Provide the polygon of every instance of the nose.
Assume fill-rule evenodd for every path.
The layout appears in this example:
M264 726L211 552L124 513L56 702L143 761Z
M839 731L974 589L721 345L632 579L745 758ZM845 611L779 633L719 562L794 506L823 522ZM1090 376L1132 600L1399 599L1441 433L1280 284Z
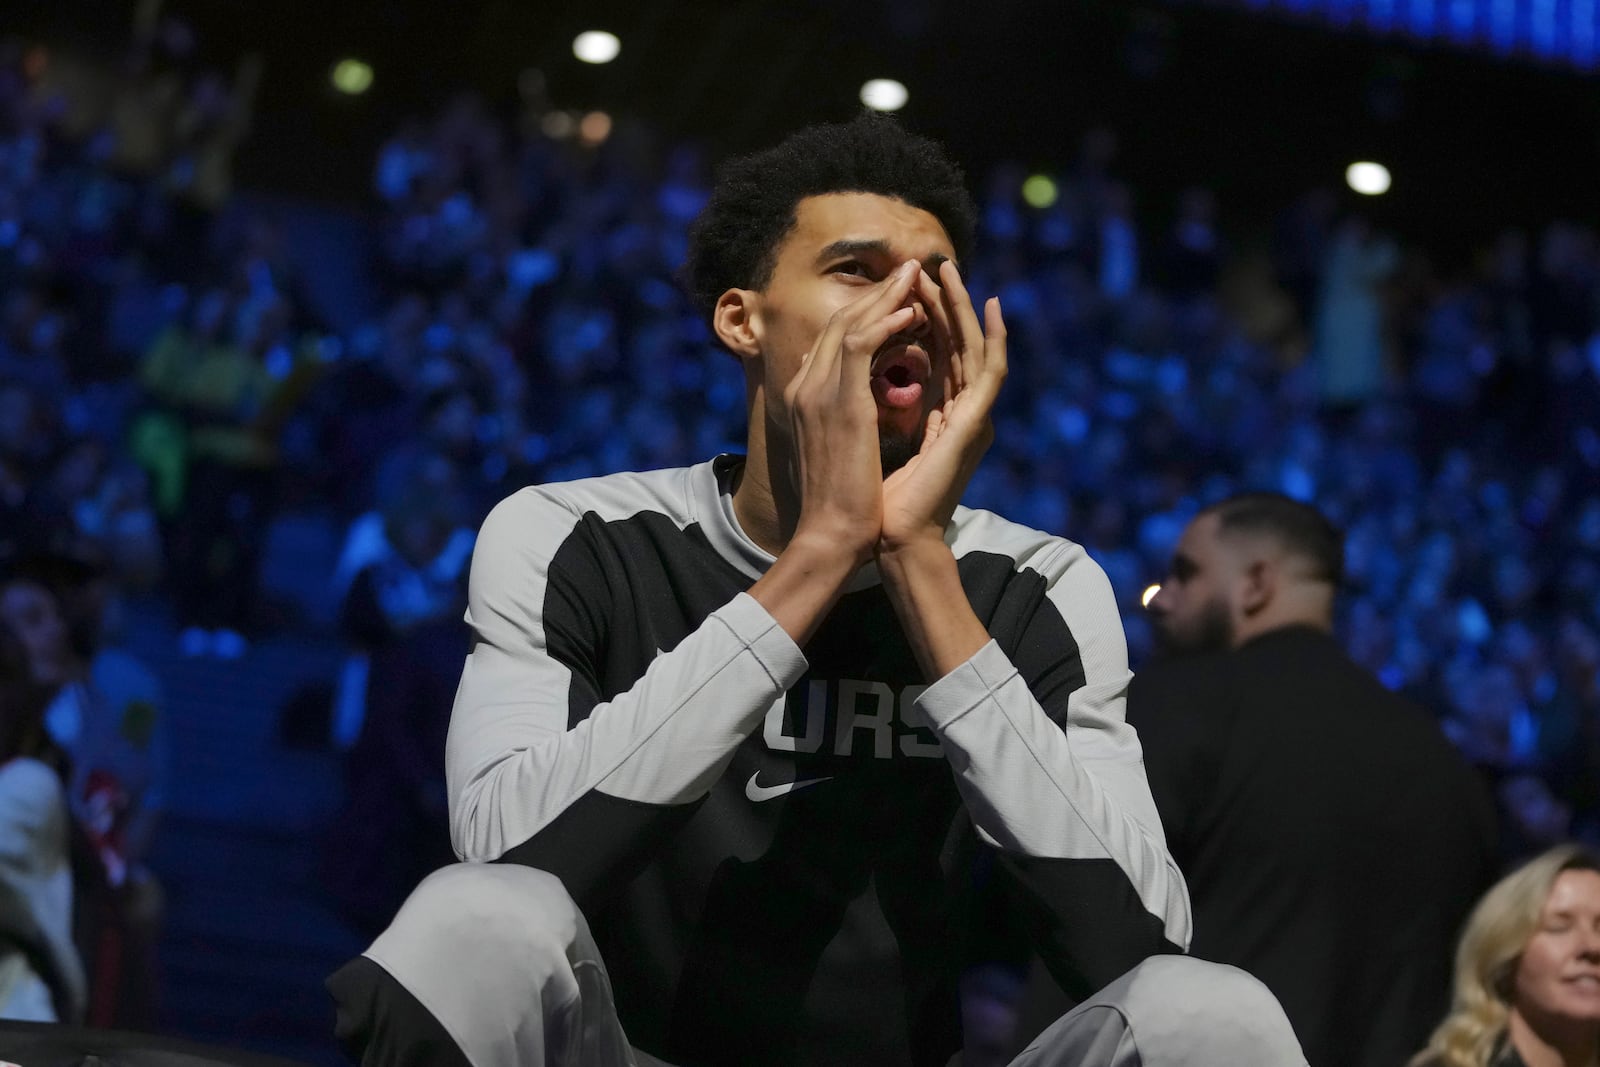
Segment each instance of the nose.
M897 333L902 337L917 339L923 338L931 328L931 315L926 301L918 289L913 288L904 299L903 306L913 309L915 316L912 322Z
M907 336L920 341L928 337L932 328L932 318L927 308L921 299L913 297L912 306L916 309L917 315L912 324L902 332Z

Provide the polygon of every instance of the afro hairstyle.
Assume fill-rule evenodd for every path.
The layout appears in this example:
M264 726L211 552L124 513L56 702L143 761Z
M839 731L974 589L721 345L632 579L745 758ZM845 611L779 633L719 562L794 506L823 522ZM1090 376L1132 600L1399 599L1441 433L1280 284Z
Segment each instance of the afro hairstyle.
M892 118L867 112L846 123L821 124L803 128L771 148L731 160L721 168L707 204L691 228L687 256L679 277L697 308L709 319L721 295L730 288L763 289L770 281L780 245L797 223L797 204L806 197L836 193L869 193L897 199L937 217L961 261L972 244L977 212L961 170L938 143L908 131Z

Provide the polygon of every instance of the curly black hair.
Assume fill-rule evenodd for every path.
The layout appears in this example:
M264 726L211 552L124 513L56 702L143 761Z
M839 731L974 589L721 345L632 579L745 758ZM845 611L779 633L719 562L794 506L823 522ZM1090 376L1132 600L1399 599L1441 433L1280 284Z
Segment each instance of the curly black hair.
M772 148L731 160L723 166L707 204L690 230L688 253L679 277L697 307L709 318L722 294L730 288L763 289L770 281L779 246L796 224L796 206L805 197L844 192L865 192L894 198L935 215L945 230L960 261L972 244L977 212L961 171L938 143L908 131L891 118L869 111L846 123L820 124L801 129Z

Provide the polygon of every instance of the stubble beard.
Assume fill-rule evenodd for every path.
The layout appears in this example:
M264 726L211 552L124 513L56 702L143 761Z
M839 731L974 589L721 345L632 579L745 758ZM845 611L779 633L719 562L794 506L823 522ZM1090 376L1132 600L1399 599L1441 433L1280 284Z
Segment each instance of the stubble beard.
M1171 658L1178 658L1223 652L1233 648L1234 626L1227 605L1219 598L1207 602L1190 625L1179 628L1158 624L1156 628L1158 643L1163 654Z
M886 428L880 428L880 457L882 473L885 478L903 467L917 455L920 445L919 440L910 435Z

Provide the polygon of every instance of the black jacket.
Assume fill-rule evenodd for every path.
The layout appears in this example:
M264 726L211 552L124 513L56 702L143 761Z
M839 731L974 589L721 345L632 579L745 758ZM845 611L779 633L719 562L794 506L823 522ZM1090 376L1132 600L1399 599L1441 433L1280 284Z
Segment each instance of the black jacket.
M1163 663L1135 677L1127 711L1144 747L1147 772L1172 853L1187 879L1194 907L1193 955L1241 967L1260 978L1279 998L1313 1067L1398 1067L1419 1050L1446 1011L1454 944L1469 909L1494 876L1494 816L1484 786L1427 713L1393 694L1347 657L1331 635L1295 626L1265 634L1232 653Z

